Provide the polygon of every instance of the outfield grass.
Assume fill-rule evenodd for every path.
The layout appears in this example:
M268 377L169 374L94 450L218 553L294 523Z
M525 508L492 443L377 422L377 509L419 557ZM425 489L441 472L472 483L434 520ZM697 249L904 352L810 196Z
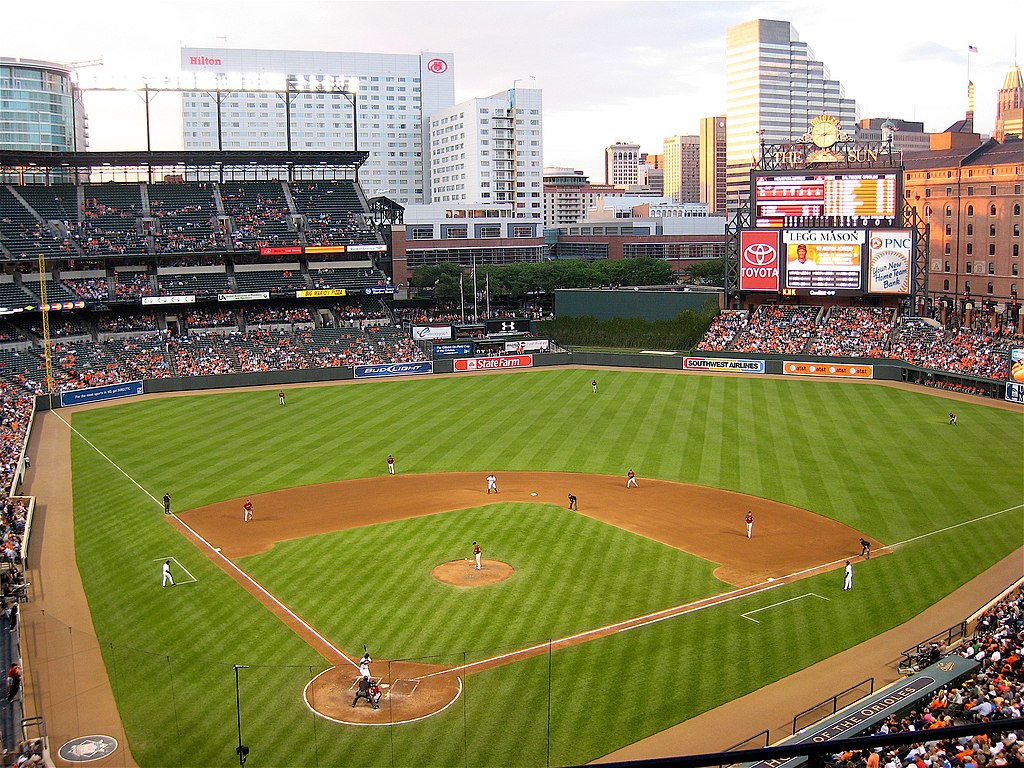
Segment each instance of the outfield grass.
M154 497L171 491L177 510L285 487L382 474L387 453L394 453L400 472L547 470L620 474L631 465L639 475L727 488L811 509L892 544L963 523L968 525L920 540L857 567L857 589L844 595L832 573L729 604L466 678L466 696L439 717L393 730L332 725L309 714L298 698L304 683L324 666L322 659L165 523L159 506L81 440L73 439L77 558L133 752L142 765L230 764L234 756L234 675L231 664L244 663L243 706L253 765L536 765L586 761L800 669L906 620L1022 544L1022 510L977 519L1024 502L1024 419L1020 414L958 402L959 427L947 426L948 401L926 393L841 383L600 371L600 394L590 392L591 370L546 370L505 375L423 379L289 390L288 408L279 408L274 391L241 391L129 403L74 415L73 425ZM242 564L337 644L353 652L371 634L376 654L397 657L437 655L455 665L472 654L560 635L722 589L699 559L548 506L503 504L284 543ZM507 532L507 558L521 571L509 582L473 591L442 587L422 572L470 532L488 542ZM161 592L156 558L175 556L199 583ZM803 599L760 614L757 626L738 614L808 591L834 599ZM628 670L643 678L635 688L622 683Z

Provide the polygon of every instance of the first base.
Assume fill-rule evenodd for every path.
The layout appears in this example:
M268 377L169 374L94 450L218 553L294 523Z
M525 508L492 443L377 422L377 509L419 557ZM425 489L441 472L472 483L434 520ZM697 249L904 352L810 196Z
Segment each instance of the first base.
M537 492L531 492L530 496L536 497L538 495Z

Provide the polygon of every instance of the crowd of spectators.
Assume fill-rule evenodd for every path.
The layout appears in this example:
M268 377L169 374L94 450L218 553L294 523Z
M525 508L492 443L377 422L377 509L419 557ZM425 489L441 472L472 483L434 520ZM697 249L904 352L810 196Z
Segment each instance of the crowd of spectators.
M874 753L849 753L833 756L832 766L879 766L883 768L977 768L981 766L1007 766L1024 764L1024 732L1011 732L951 739L943 738L942 729L951 726L1021 717L1024 706L1024 594L1019 587L982 615L973 637L958 653L981 663L981 667L966 679L938 690L928 702L902 716L889 716L871 735L908 732L930 732L920 742L898 750L879 749ZM934 649L936 661L943 656L945 650L937 645Z
M229 310L210 311L204 310L190 310L186 316L186 323L190 329L199 328L237 328L238 324L234 312Z
M216 334L191 334L187 336L169 337L167 342L168 352L173 362L173 367L179 376L219 375L237 372L237 354L225 335Z
M246 307L242 313L247 329L269 325L279 325L312 324L316 322L312 310L306 307Z
M893 340L891 355L919 367L986 378L997 378L1005 375L1009 349L1014 343L1009 337L993 335L988 329L979 331L964 329L948 331L925 327L918 323L903 323Z
M7 381L0 380L0 544L3 548L3 557L8 562L15 563L20 562L21 543L25 529L27 509L23 500L9 496L25 442L32 406L32 399ZM9 580L4 586L3 598L6 607L12 584Z
M785 307L762 305L754 313L746 326L737 333L732 344L731 350L769 354L799 354L805 351L815 327L815 321L818 310L812 307L789 306Z
M153 378L165 378L171 375L170 363L165 352L168 347L168 334L162 331L139 336L111 338L103 342L109 354L120 362L123 381L132 381Z
M232 337L241 370L245 372L304 369L310 366L309 359L301 342L288 332L265 329L259 329Z
M387 320L389 316L387 311L383 305L379 303L373 306L346 304L339 304L333 305L332 310L342 326L351 327L363 327L369 322Z
M725 350L731 343L738 333L746 327L747 321L747 312L738 310L725 310L715 317L712 325L694 349L701 351L715 352Z
M109 289L107 277L95 277L93 278L66 278L62 280L63 284L82 299L95 300L107 300L109 297Z
M157 318L152 314L140 314L138 315L103 315L97 318L96 323L98 331L104 333L121 333L154 331L158 329Z
M834 356L848 356L881 358L888 355L887 349L890 335L893 329L892 318L892 310L874 307L833 306L827 313L825 321L818 329L810 348L810 354Z
M148 296L153 294L152 282L148 273L144 271L115 271L114 289L116 298L126 298Z

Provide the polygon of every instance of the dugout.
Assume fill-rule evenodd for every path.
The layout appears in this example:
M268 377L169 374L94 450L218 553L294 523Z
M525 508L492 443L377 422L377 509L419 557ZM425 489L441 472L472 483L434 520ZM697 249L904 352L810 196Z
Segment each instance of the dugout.
M649 321L675 319L684 309L700 313L705 312L710 302L716 309L724 307L724 293L716 290L697 290L681 287L658 286L649 288L641 287L585 289L556 289L555 294L555 316L581 317L590 316L602 321L617 318L642 318Z

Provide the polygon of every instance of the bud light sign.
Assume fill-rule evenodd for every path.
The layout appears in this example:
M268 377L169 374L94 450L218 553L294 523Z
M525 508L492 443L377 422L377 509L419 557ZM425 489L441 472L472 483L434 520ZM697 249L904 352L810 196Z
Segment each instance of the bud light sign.
M360 365L354 367L354 378L371 378L392 376L430 374L433 370L433 364L429 362L409 362L407 363L397 363L370 365Z
M777 231L759 231L747 230L740 232L739 283L740 291L779 291L779 236Z

